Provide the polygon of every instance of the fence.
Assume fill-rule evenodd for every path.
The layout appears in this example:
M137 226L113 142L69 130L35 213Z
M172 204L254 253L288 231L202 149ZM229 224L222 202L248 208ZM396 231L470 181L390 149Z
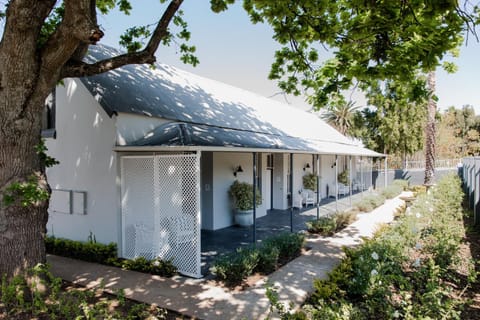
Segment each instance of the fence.
M462 178L464 191L466 193L469 206L474 212L474 224L479 226L480 222L480 157L470 157L462 159L463 165L460 174Z
M169 154L167 155L123 156L121 160L122 188L122 214L123 236L122 241L123 257L132 259L141 256L149 259L160 258L166 260L171 260L182 274L195 277L201 277L200 208L200 196L199 154Z
M425 160L407 160L404 162L396 159L392 159L388 158L387 163L388 169L392 169L415 170L424 170L425 166ZM457 168L458 164L462 162L462 159L458 158L451 159L439 159L435 160L435 169L448 169ZM382 161L375 164L375 169L379 171L384 170L384 162Z

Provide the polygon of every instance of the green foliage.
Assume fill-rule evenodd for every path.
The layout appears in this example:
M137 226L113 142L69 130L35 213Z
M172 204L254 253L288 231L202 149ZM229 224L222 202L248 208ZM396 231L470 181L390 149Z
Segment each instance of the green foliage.
M309 189L315 191L316 191L317 187L317 175L313 173L306 173L302 178L303 182L303 186L305 189Z
M335 128L341 133L345 135L352 136L353 131L352 130L355 123L354 120L355 111L359 108L356 107L354 102L350 101L348 103L344 101L340 101L340 102L329 107L327 111L322 114L322 118L329 124Z
M117 247L115 243L106 244L97 243L93 241L85 242L71 240L53 237L46 237L45 241L46 251L49 253L61 256L69 257L75 259L103 264L105 264L112 259L117 259Z
M426 117L426 101L424 97L428 95L423 89L425 81L424 77L417 77L417 79L406 84L400 82L392 81L372 83L367 95L369 104L375 108L357 114L357 128L355 131L355 136L361 139L368 146L379 152L383 152L400 156L411 155L423 147L425 121ZM371 144L374 140L375 144Z
M216 13L227 10L229 4L232 4L236 1L234 0L210 0L212 12L218 12Z
M40 159L44 165L44 166L48 168L58 164L60 163L55 158L51 157L47 154L48 149L45 144L45 139L41 139L39 144L35 147L36 153L39 155Z
M307 222L307 228L308 232L314 233L318 233L325 236L330 236L334 234L337 226L336 225L336 221L335 216L331 215L329 216L319 217L318 219L311 221Z
M6 276L2 278L0 289L0 314L9 319L105 319L146 319L153 315L163 319L166 315L166 310L143 304L135 304L129 308L125 303L124 292L118 292L118 305L127 310L119 310L116 306L116 302L111 299L99 299L94 291L89 290L72 288L64 290L61 279L53 277L46 266L40 264L27 271L26 277L16 276L7 282Z
M403 186L395 184L393 184L381 189L381 195L387 199L391 199L399 195L403 190Z
M351 249L345 249L345 257L339 265L330 272L327 279L318 279L314 281L314 292L298 313L305 314L308 319L456 319L460 319L461 302L450 291L451 283L459 282L459 276L452 268L455 264L462 233L462 192L458 177L453 174L442 178L429 194L419 195L416 200L395 223L385 228L371 240L365 240L363 244ZM292 312L284 312L285 307L278 304L278 300L268 298L272 301L272 309L280 309L281 319L290 319Z
M476 155L480 153L480 136L479 132L480 126L480 117L476 115L473 107L469 105L464 105L460 110L453 107L448 108L440 117L437 127L438 129L438 137L436 146L438 156L445 159Z
M357 220L357 212L354 210L347 210L349 211L344 211L338 212L334 215L336 224L336 231L342 230L343 229Z
M409 181L404 179L395 179L392 183L392 185L396 185L401 187L404 191L408 190L409 186Z
M120 36L119 44L123 47L125 47L129 53L139 51L143 47L145 39L147 39L151 36L151 32L148 26L134 26L126 30L124 34Z
M300 311L293 311L293 302L288 307L281 303L277 291L268 283L265 284L266 290L266 295L270 303L270 315L265 319L270 320L274 314L276 319L279 316L281 320L308 320L307 316L304 312Z
M353 205L358 209L363 212L369 212L381 205L385 202L385 198L383 195L375 194L368 194L370 195L366 195L363 199Z
M170 260L162 260L160 259L148 260L142 257L139 257L132 260L117 258L117 245L114 243L106 244L96 243L94 235L90 234L89 241L84 242L52 237L46 237L45 244L47 253L92 262L119 267L128 270L143 272L167 277L171 277L177 273L177 269Z
M235 208L242 211L249 210L253 210L253 185L245 182L240 182L236 179L230 187L228 192L230 197L233 199ZM262 202L261 194L258 188L256 190L256 205L259 206Z
M349 178L350 180L349 171L347 170L345 170L338 174L337 178L339 183L341 183L345 185L349 185Z
M26 182L15 182L10 184L5 190L3 197L3 201L6 206L12 205L16 202L19 202L21 206L25 207L37 205L41 202L48 200L49 196L49 192L40 182L41 180L38 175L31 175Z
M226 254L216 259L210 271L215 275L217 279L224 281L229 286L233 286L239 284L246 278L253 273L253 271L256 267L259 261L259 251L252 247L238 248L234 253Z
M305 238L304 234L288 233L284 233L277 236L269 238L263 241L262 245L258 247L242 247L231 253L223 255L215 260L210 270L219 280L223 281L229 286L238 285L248 277L255 272L266 274L273 272L279 266L295 258L300 254L304 244Z
M406 84L413 82L418 72L427 72L435 68L446 53L460 45L466 24L473 24L475 13L467 13L459 9L455 1L443 1L440 6L436 1L409 1L408 5L397 1L370 2L366 1L304 1L246 0L244 6L254 24L260 22L271 24L274 34L274 39L283 47L276 51L269 78L279 80L279 87L289 93L300 94L301 90L312 92L310 102L317 108L327 105L344 90L348 89L355 83L364 90L370 87L374 81L391 79ZM323 47L332 48L333 57L321 64L318 63L318 49Z
M348 211L338 212L332 215L328 215L312 221L307 222L307 230L311 233L316 233L320 234L324 236L330 236L339 231L343 229L352 223L357 220L357 212L352 210Z
M300 255L302 249L305 241L305 235L300 233L292 233L284 232L276 236L268 238L264 240L264 247L275 247L279 249L279 260L282 264L295 258Z
M40 32L40 36L38 40L38 46L43 47L50 37L56 30L63 18L65 12L65 8L63 2L62 4L54 8L49 16L44 23Z
M162 260L160 259L148 260L143 257L139 257L130 260L128 259L119 259L116 261L112 261L112 259L109 259L109 263L122 268L122 269L135 271L157 275L165 277L171 277L177 274L177 269L170 260Z

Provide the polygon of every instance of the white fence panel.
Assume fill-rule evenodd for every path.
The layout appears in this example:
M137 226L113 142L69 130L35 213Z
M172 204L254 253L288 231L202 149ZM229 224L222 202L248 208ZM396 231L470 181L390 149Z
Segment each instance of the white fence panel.
M171 259L180 272L186 275L197 277L201 277L200 192L200 171L199 154L170 154L141 157L122 156L121 166L122 182L122 206L124 235L123 240L123 255L127 258L134 258L140 256L150 259L157 257L164 259Z
M462 159L463 164L462 171L462 178L464 186L464 190L467 196L468 201L470 208L472 208L474 212L474 221L475 225L480 225L480 157L470 157Z

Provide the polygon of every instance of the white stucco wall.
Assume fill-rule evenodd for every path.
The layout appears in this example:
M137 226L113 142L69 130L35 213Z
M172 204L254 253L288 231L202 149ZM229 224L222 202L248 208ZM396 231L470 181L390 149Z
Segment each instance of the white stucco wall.
M293 157L294 172L293 187L293 191L294 193L304 189L303 184L303 176L308 173L312 173L314 168L316 164L312 164L312 154L295 154ZM307 163L310 165L310 168L306 168L303 170Z
M160 125L171 121L159 118L144 116L146 115L140 115L123 113L119 113L116 118L117 136L117 140L119 145L125 145L129 143L137 140L145 136L146 134Z
M61 163L47 170L47 176L52 189L60 189L86 191L86 214L73 214L53 212L53 208L58 208L63 199L58 194L53 194L49 210L48 233L56 236L85 241L91 231L95 236L97 241L102 243L115 242L119 240L119 232L120 218L118 209L116 181L117 171L116 156L112 149L115 144L115 126L114 119L110 118L87 91L80 80L66 79L64 86L57 87L56 122L57 139L47 138L48 154L56 158Z
M233 209L228 194L228 190L230 186L236 179L243 182L252 183L253 175L253 157L251 153L221 152L213 152L213 228L215 230L227 227L233 225ZM266 184L262 182L262 203L256 210L257 218L266 215L266 206L264 197ZM238 173L236 178L233 174L234 168L241 165L244 173ZM259 168L259 172L264 170L264 168Z

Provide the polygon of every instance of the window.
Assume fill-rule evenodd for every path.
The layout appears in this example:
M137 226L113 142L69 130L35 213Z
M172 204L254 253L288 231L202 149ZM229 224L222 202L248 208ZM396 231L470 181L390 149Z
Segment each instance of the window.
M42 118L42 137L47 138L56 138L55 122L56 110L56 90L55 88L47 98L45 102L44 110Z

